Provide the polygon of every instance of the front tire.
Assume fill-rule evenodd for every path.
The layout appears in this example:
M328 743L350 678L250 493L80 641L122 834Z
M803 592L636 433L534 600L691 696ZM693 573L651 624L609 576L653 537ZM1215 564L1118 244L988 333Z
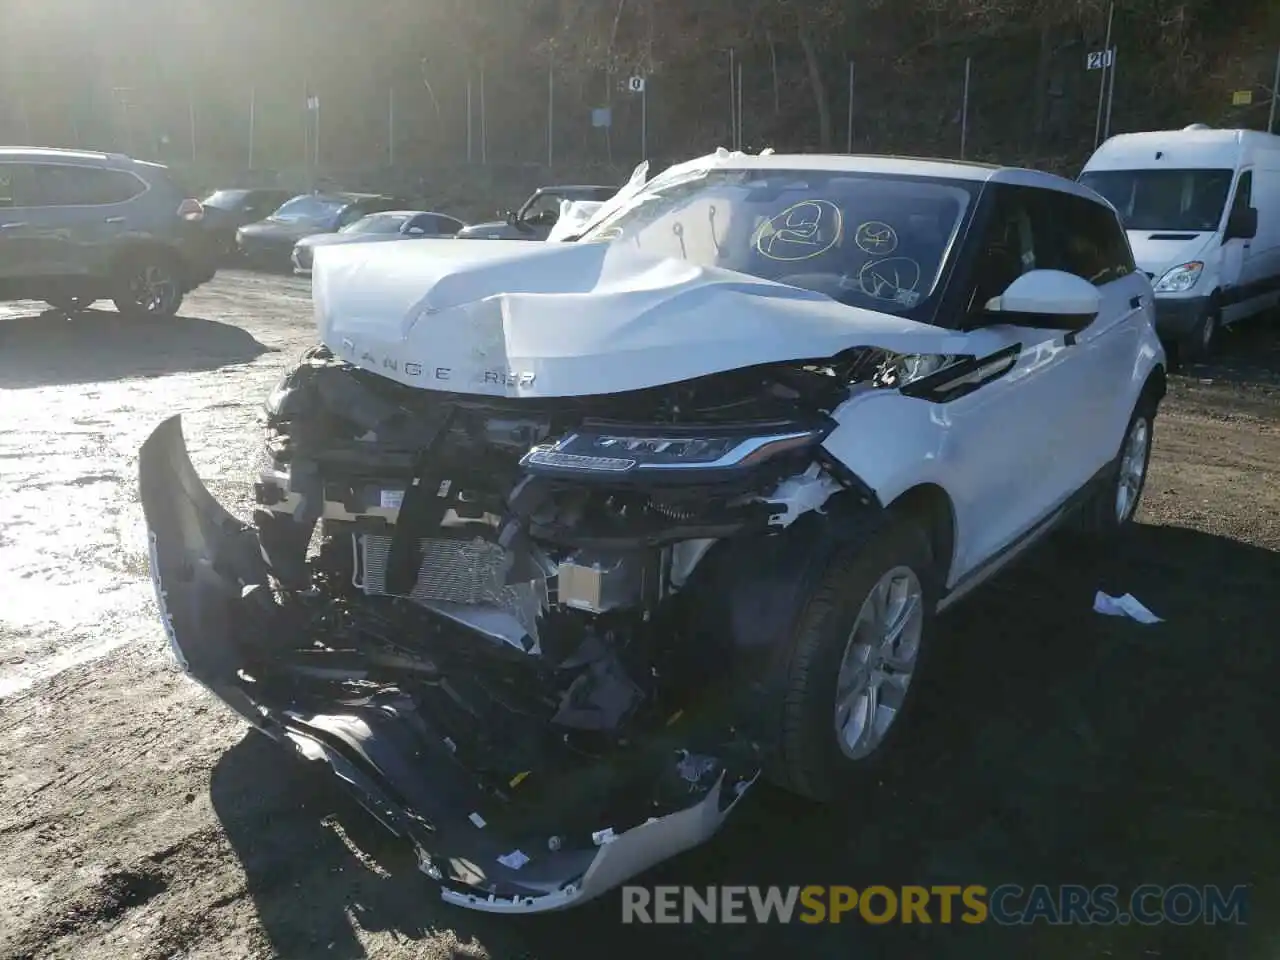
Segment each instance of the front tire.
M120 293L113 299L118 311L130 319L167 319L175 316L185 297L177 267L170 258L158 255L144 255L131 260L124 266L119 279Z
M1217 343L1217 336L1221 326L1221 311L1215 298L1210 304L1204 315L1190 334L1179 343L1179 360L1186 362L1204 361L1210 357Z
M1106 481L1090 497L1081 510L1079 528L1081 533L1093 538L1102 539L1114 537L1133 522L1145 487L1154 436L1155 404L1145 395L1140 400L1129 421L1116 461L1108 472Z
M865 540L832 558L792 635L781 721L772 779L785 789L824 803L844 794L882 758L891 742L898 739L914 702L913 692L931 634L938 589L934 558L924 531L909 518L895 518L869 533Z

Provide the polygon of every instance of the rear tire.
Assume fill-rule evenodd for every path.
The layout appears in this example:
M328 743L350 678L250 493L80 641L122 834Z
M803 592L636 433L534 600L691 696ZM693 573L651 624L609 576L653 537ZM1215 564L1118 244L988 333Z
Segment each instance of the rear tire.
M44 301L54 308L70 316L87 310L97 299L79 296L61 296Z
M175 316L183 301L184 292L177 264L169 257L158 254L143 254L127 261L118 277L119 294L113 299L118 311L129 319L167 319Z
M770 776L780 787L811 799L826 802L845 794L880 763L889 744L900 737L915 701L913 694L931 637L933 616L939 592L934 559L926 536L917 523L904 516L870 528L864 540L833 557L815 589L792 636L778 738Z

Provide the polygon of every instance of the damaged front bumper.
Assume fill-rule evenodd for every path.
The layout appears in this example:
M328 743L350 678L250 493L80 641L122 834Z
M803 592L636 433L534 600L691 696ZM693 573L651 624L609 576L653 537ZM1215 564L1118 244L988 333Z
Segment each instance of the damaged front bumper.
M440 882L443 900L463 907L497 913L527 913L557 910L593 899L652 866L706 841L716 832L756 776L731 775L723 766L713 781L689 789L689 806L672 807L616 833L603 821L586 834L574 813L566 817L565 829L553 835L502 831L502 817L487 816L495 801L456 759L448 740L402 691L384 690L367 697L318 704L300 679L275 675L270 655L292 625L275 597L256 532L221 508L198 478L187 454L178 416L161 423L140 450L140 493L150 541L152 577L169 643L182 669L263 733L309 760L323 761L385 827L414 846L424 873Z

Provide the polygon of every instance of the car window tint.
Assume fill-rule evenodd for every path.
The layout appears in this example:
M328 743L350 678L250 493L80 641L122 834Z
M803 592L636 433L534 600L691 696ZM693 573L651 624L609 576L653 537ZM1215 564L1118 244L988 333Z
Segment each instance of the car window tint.
M1252 206L1252 171L1245 171L1240 176L1238 180L1231 210L1232 214L1242 213Z
M121 171L53 164L34 164L32 168L32 206L90 206L116 204L129 200L143 192L146 186L135 177Z
M17 205L16 200L15 179L16 165L10 164L0 164L0 208L13 207Z
M1136 268L1129 243L1116 215L1108 208L1096 202L1059 191L1001 186L977 261L970 310L981 310L989 300L1000 295L1020 275L1035 269L1048 269L1069 272L1100 286L1134 273Z
M1085 198L1057 191L1037 190L1030 209L1036 248L1037 268L1066 271L1101 286L1129 275L1136 270L1129 244L1116 215L1107 207Z

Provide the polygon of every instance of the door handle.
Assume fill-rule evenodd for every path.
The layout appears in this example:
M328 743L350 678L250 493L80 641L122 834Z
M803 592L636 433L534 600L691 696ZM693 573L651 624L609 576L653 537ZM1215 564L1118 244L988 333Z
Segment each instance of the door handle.
M1132 309L1140 309L1143 305L1143 298L1140 296L1135 296L1130 300L1129 304Z
M0 224L0 231L16 230L17 229L29 226L29 224L24 222L17 222L13 223Z
M114 217L109 217L104 221L108 224L121 224L125 222L126 218L122 216L118 216Z

